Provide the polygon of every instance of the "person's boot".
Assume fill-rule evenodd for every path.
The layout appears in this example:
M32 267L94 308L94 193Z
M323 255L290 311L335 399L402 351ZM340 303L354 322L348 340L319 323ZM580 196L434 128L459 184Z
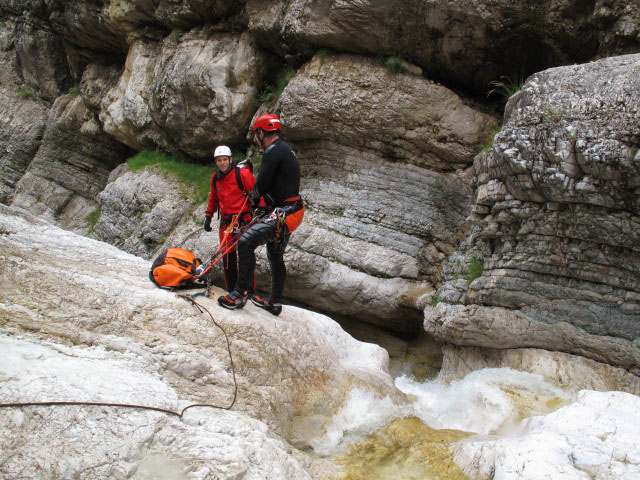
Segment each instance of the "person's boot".
M218 298L218 303L223 307L229 309L239 309L244 307L248 299L248 295L246 291L243 293L233 290L225 295Z
M276 316L280 314L282 310L282 304L272 302L266 299L264 299L255 294L251 296L251 301L257 306L264 309L270 313Z

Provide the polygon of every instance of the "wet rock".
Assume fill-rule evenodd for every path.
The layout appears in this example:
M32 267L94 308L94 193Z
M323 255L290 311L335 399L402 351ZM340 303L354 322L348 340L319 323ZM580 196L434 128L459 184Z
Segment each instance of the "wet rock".
M506 439L471 437L457 443L453 447L455 461L470 478L487 479L498 477L508 479L535 479L545 475L549 478L582 479L587 475L593 478L632 478L640 474L640 452L636 439L636 432L640 425L640 398L624 392L602 392L582 391L578 397L578 401L546 416L539 416L523 421Z
M570 392L577 392L584 389L600 391L622 391L636 395L640 395L640 376L635 375L624 369L576 355L542 349L529 348L501 349L470 347L460 347L446 344L442 349L442 367L438 376L447 382L464 378L469 373L486 368L510 368L515 370L544 376L544 378Z
M27 330L35 332L39 342L70 345L68 359L77 348L80 358L92 357L93 350L106 361L101 368L109 369L110 361L120 368L143 372L141 385L121 385L134 399L145 398L172 409L189 402L229 406L234 394L234 383L227 344L218 327L191 305L171 292L156 288L148 278L150 263L107 244L65 231L21 211L0 205L0 250L7 261L0 291L4 335L14 337ZM308 447L310 440L324 434L335 414L355 387L402 405L407 399L395 387L387 371L388 354L380 347L355 341L328 317L291 306L285 306L280 316L275 317L250 304L242 310L232 312L219 307L214 299L198 297L198 301L208 309L229 337L238 387L235 415L250 416L267 424L271 435L278 435L298 447ZM116 395L112 389L121 383L105 381L94 375L92 384L105 388L86 388L98 397ZM163 393L157 397L141 389L149 374ZM130 413L133 424L150 420L145 414ZM31 442L34 430L30 418L23 432ZM127 448L137 449L144 440L132 439ZM38 278L38 296L31 293L34 275ZM28 397L28 382L16 392ZM57 386L44 378L45 392ZM92 375L89 365L81 375ZM127 383L130 374L123 374L123 382ZM86 445L72 444L84 451ZM35 394L34 400L45 399ZM100 419L105 413L97 410ZM69 382L77 381L72 374Z
M429 306L425 308L424 329L438 339L448 341L460 346L475 346L502 349L533 347L578 354L601 362L623 367L639 375L637 336L633 338L619 336L615 337L585 329L566 321L557 320L552 323L540 321L538 317L522 311L496 307L487 307L475 305L449 305L440 303L434 307Z

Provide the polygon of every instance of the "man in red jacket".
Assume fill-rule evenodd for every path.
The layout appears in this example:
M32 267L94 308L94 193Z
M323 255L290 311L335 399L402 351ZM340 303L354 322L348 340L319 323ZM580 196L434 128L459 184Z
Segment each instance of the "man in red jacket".
M211 177L210 190L204 228L208 232L212 231L211 222L213 214L218 210L220 219L219 236L221 242L225 231L231 224L235 215L240 215L237 224L238 228L251 222L250 204L244 201L248 192L252 190L256 182L255 178L249 168L244 163L236 164L232 160L230 147L224 146L218 146L214 152L214 160L218 169ZM227 290L233 289L237 283L238 267L236 250L234 249L223 257L225 286Z

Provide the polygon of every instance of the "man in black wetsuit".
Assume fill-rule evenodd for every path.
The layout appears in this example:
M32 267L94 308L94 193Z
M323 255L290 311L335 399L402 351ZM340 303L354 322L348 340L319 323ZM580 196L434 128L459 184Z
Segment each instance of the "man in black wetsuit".
M279 315L282 309L283 291L286 274L286 269L283 257L291 232L301 223L304 212L304 205L299 194L300 182L300 166L296 156L288 145L280 137L281 123L277 116L270 114L258 116L253 126L255 141L264 152L256 184L249 194L249 201L253 207L257 207L262 197L268 207L261 207L265 211L240 238L237 247L239 259L238 280L234 289L227 294L218 298L219 305L231 309L243 308L248 300L253 271L255 266L255 249L262 244L267 244L267 254L271 269L272 285L270 296L265 299L253 294L250 299L253 303L275 315Z

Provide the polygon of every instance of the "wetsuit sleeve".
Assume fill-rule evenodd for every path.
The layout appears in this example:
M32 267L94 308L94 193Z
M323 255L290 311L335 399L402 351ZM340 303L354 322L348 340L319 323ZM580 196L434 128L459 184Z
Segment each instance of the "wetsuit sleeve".
M255 178L251 171L247 168L240 169L241 175L241 180L245 191L247 192L251 191L254 187L256 182Z
M208 199L208 203L207 210L205 214L208 217L212 217L217 210L219 206L217 191L215 187L215 174L211 176L210 185L210 190Z

